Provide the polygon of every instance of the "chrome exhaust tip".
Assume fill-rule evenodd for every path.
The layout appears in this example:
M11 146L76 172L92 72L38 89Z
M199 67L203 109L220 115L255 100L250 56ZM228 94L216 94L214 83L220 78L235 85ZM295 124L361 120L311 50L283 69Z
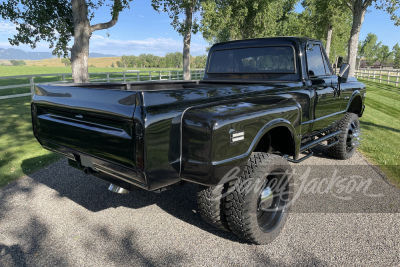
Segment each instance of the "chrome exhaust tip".
M108 189L109 191L120 194L128 194L130 191L124 188L118 186L114 184L110 184L109 188Z

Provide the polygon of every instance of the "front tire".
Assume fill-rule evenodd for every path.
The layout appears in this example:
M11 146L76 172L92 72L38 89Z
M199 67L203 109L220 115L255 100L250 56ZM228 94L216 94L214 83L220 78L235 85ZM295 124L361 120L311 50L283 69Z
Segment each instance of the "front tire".
M330 147L328 151L330 156L334 158L344 160L349 159L353 155L356 150L356 148L359 144L360 126L359 118L356 114L352 113L348 113L340 120L335 128L335 132L341 130L341 133L339 135L339 142L331 147Z
M278 236L282 229L287 218L290 206L289 204L293 196L293 192L291 177L292 170L289 164L283 157L271 154L257 152L252 154L245 168L243 175L238 179L229 183L228 194L226 198L225 209L226 218L231 231L241 238L256 244L267 244L271 242Z

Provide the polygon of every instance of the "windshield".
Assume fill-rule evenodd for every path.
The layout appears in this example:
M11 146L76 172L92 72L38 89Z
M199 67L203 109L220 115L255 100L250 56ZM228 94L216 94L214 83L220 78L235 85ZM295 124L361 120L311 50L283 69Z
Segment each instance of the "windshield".
M259 47L221 50L215 50L211 54L207 73L296 73L294 54L294 49L289 46L281 46L277 47L271 46L266 47Z

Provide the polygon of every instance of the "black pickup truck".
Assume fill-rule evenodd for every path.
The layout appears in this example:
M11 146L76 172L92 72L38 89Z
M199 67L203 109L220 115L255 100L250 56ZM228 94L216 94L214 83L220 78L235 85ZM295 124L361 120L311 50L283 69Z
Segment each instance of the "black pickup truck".
M48 85L37 85L31 108L34 135L43 147L66 156L71 166L111 183L110 190L121 194L139 187L151 191L160 192L174 186L189 182L198 184L198 206L200 215L210 224L224 230L233 232L244 239L257 244L266 244L278 235L287 217L293 190L291 180L291 166L288 162L299 162L313 155L312 148L318 145L326 146L331 156L338 159L350 158L359 144L360 127L359 118L363 114L366 86L352 77L348 77L348 64L342 64L339 76L335 75L320 41L306 38L288 37L276 37L235 41L216 44L210 49L204 77L201 81L155 81L124 83L103 83Z

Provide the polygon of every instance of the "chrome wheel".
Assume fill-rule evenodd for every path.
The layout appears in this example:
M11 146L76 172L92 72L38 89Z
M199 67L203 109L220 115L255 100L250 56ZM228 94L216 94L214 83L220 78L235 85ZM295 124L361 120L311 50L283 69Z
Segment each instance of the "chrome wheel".
M351 123L347 133L346 144L346 151L349 152L353 149L359 146L361 138L360 139L361 131L353 120Z

